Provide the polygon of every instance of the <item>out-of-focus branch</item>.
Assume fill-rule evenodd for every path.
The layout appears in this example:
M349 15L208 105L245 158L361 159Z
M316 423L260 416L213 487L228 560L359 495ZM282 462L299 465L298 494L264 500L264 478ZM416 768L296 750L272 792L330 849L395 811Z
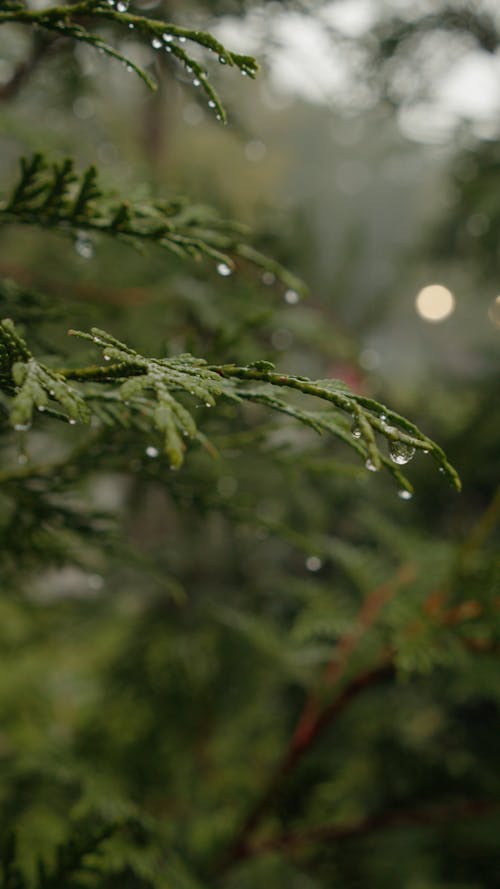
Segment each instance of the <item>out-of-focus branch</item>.
M460 820L482 818L500 811L500 801L493 799L474 799L429 807L395 811L391 810L381 812L355 822L333 825L326 825L298 831L287 832L247 847L241 857L248 857L279 849L298 850L305 846L320 842L329 841L333 842L368 835L375 831L413 827L430 827Z
M19 92L29 80L42 61L53 48L58 39L56 38L39 35L35 35L33 42L32 50L28 58L18 64L15 69L12 75L7 82L0 86L0 101L9 101L15 98Z

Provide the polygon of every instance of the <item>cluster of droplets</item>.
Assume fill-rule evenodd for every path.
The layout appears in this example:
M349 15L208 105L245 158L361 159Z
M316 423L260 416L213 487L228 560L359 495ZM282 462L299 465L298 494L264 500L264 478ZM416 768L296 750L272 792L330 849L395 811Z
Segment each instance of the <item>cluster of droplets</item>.
M118 12L120 13L124 13L128 11L129 5L128 0L107 0L107 4Z

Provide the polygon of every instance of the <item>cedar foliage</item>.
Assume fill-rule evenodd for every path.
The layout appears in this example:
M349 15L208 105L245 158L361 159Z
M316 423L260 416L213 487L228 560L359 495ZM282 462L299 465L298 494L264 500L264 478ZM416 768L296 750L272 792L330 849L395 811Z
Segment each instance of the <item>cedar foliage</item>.
M464 526L450 529L460 481L440 445L392 408L336 379L311 379L276 368L268 337L281 312L296 313L307 288L240 225L182 196L117 194L94 166L32 150L32 138L0 201L3 242L30 231L35 246L25 265L48 270L0 280L0 483L2 777L0 800L2 889L123 886L133 888L386 886L389 878L405 887L497 885L498 780L495 767L500 688L493 678L498 652L498 493L492 495L487 461L472 475L465 459L473 426L490 421L482 439L487 455L499 436L490 392L448 440L479 495L469 501ZM21 105L24 91L46 62L71 81L74 44L93 47L155 88L149 65L127 55L126 31L199 89L219 125L227 114L200 51L253 78L258 71L254 58L231 52L207 31L144 14L139 7L84 0L74 4L29 10L22 2L1 3L0 23L29 31L31 43L2 96ZM136 279L160 293L155 303L132 308L111 280L132 249L148 252L133 259ZM376 499L374 469L389 472L379 485L412 496L407 464L423 491L419 517L411 527L394 506ZM391 21L379 38L384 60L401 50L404 40L437 25L426 17L412 26ZM73 274L71 247L98 278L89 303L78 299L80 281ZM442 23L484 37L484 30L445 12ZM460 227L442 228L441 260ZM466 183L461 200L468 205L484 193ZM58 285L51 258L67 271L68 285Z

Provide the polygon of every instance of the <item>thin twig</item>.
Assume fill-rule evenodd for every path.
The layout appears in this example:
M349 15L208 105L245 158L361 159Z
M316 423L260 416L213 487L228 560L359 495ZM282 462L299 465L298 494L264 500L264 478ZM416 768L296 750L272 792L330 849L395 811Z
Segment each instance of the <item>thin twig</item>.
M247 857L278 849L288 849L294 851L311 844L328 840L333 842L367 835L379 830L404 828L409 827L429 827L458 820L486 817L500 810L500 801L493 799L475 799L429 807L397 811L391 810L378 813L355 822L335 825L327 825L296 831L287 832L247 847L241 857Z

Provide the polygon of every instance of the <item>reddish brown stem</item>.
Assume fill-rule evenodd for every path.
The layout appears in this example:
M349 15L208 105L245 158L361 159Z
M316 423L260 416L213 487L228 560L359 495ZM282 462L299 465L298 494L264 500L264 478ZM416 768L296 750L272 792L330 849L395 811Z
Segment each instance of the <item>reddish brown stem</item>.
M327 840L335 841L364 836L378 830L395 829L416 826L429 827L458 820L485 817L500 810L500 801L492 799L476 799L423 808L397 811L391 810L378 813L356 822L334 825L328 825L284 833L246 848L243 857L247 857L278 849L298 850L304 846Z

